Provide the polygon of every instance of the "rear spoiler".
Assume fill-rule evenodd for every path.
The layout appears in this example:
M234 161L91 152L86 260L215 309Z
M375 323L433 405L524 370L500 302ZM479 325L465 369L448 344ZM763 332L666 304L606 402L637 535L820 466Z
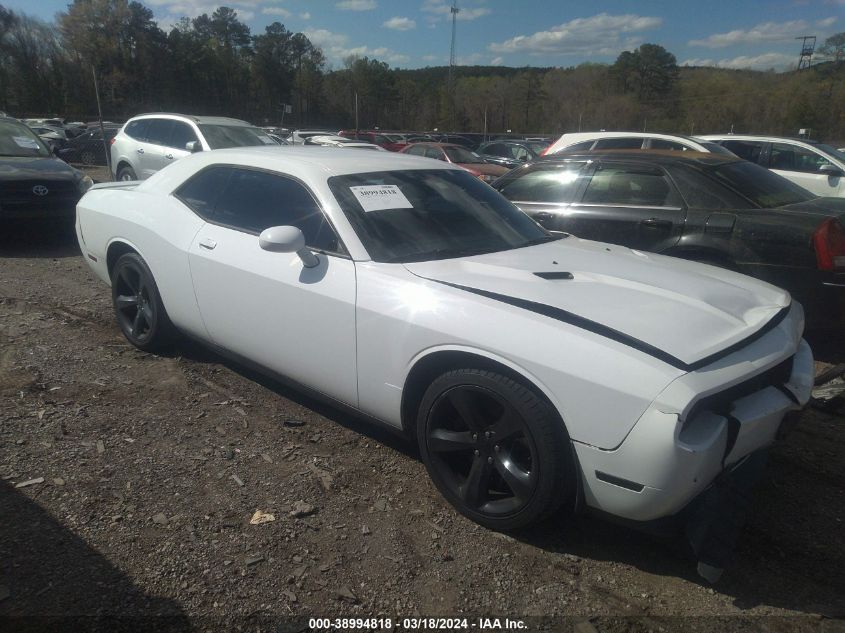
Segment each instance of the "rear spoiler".
M137 187L142 181L137 180L135 181L127 181L107 182L95 183L89 190L114 189L125 189Z

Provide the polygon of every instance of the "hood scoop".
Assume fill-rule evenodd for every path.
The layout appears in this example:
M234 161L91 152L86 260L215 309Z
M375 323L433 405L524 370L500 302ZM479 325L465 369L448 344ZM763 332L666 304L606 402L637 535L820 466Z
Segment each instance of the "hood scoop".
M559 271L553 271L551 272L533 272L534 275L543 279L550 280L571 280L575 278L571 272Z

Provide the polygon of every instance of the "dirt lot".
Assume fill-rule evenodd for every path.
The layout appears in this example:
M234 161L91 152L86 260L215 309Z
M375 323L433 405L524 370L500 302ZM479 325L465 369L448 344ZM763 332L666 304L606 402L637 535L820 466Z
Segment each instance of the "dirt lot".
M575 621L589 619L595 630L845 630L845 532L843 526L845 431L842 416L807 410L794 434L775 450L738 549L738 562L714 588L699 580L681 544L649 537L587 516L562 515L516 538L486 531L452 512L430 483L412 445L188 344L162 357L142 353L127 345L114 322L107 288L92 278L69 231L24 228L0 231L0 630L46 630L50 622L21 616L108 616L169 615L148 630L175 628L303 630L292 615L399 616L425 615L570 616L550 623L550 630L571 630ZM829 363L845 361L842 341L816 340L816 353ZM276 521L250 525L255 510L273 514ZM302 518L289 514L301 502L314 508Z

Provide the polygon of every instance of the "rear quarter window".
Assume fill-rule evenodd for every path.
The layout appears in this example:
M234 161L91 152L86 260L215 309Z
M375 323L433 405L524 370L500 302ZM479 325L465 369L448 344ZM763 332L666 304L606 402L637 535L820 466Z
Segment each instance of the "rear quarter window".
M221 194L226 187L232 172L232 168L221 166L207 168L194 175L176 190L174 195L198 215L208 221L214 221L214 209Z

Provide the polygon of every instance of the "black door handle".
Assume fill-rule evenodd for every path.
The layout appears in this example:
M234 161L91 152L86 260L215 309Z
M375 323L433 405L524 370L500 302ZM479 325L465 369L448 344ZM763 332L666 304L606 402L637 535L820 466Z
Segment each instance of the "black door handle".
M640 224L649 228L653 228L668 229L672 227L672 222L667 220L663 220L655 218L649 218L647 219L641 220Z

